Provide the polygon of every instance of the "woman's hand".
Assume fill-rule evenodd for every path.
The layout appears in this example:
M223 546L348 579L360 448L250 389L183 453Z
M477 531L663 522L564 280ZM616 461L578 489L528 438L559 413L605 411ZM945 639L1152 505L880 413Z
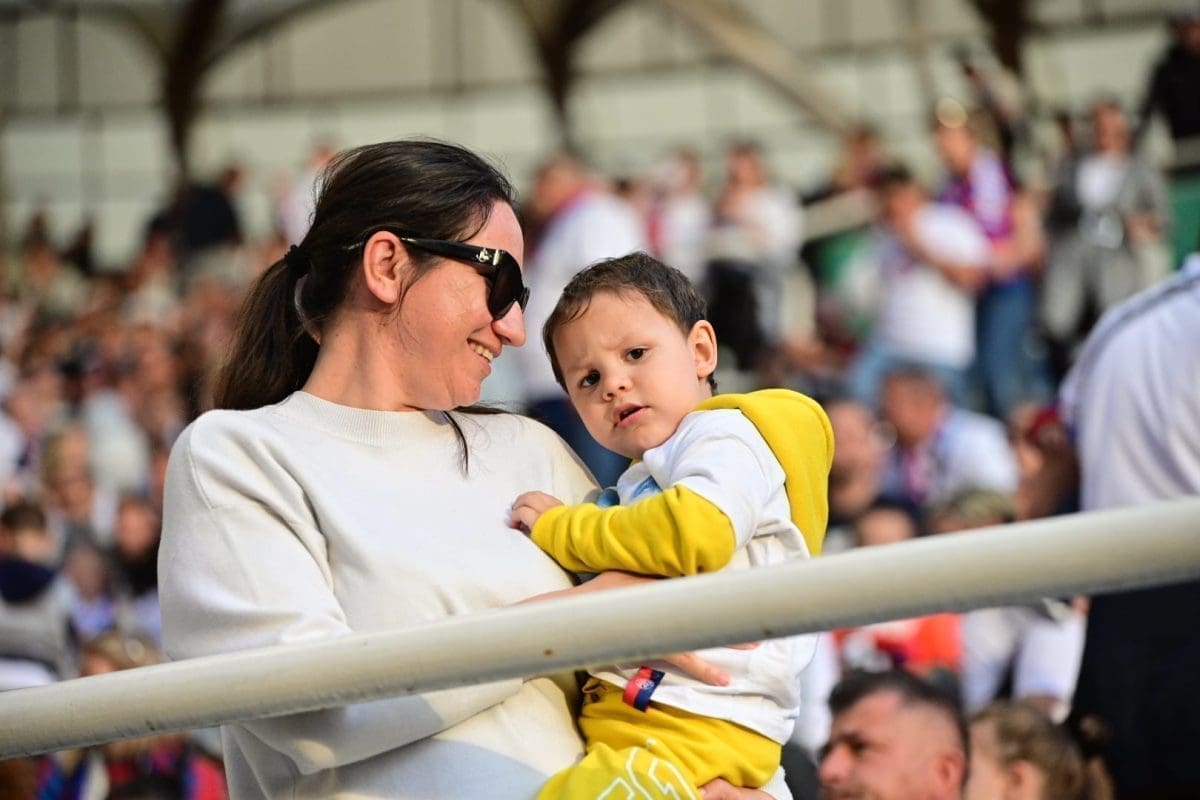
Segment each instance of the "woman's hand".
M538 518L549 509L564 504L558 498L540 491L522 493L514 502L509 524L513 528L527 533L531 531Z
M734 786L723 779L718 778L701 787L701 794L704 800L773 800L772 796L761 790L738 787Z

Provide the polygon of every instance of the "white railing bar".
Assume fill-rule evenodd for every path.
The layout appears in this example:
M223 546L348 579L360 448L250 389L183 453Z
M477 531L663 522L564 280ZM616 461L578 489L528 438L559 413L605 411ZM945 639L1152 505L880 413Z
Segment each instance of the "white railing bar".
M0 694L0 758L35 754L119 739L331 707L392 696L647 657L708 646L838 628L931 613L1028 602L1044 596L1104 592L1176 582L1200 576L1200 497L1166 503L1012 524L742 572L707 575L452 618L427 625L181 661Z

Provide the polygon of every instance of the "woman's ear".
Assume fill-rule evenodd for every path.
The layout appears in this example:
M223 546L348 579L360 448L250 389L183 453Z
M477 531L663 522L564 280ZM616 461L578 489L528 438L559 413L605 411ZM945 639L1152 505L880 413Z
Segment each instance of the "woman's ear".
M706 320L700 320L694 324L688 336L688 344L693 356L697 378L705 382L715 370L717 365L718 351L715 332L711 324Z
M388 231L379 231L371 236L364 246L361 265L365 285L370 294L386 306L394 306L403 295L404 283L409 273L409 257L407 251L396 235Z

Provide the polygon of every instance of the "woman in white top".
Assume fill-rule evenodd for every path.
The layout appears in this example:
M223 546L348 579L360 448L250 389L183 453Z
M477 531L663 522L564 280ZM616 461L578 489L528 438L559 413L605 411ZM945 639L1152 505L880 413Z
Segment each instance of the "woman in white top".
M523 417L469 410L502 348L524 344L523 241L508 181L478 156L454 145L413 140L365 146L338 155L325 175L311 227L301 243L263 274L250 291L214 397L217 410L203 415L182 434L173 450L167 480L159 577L166 648L177 659L409 625L490 609L571 585L566 575L525 538L503 535L510 499L533 486L578 503L595 488L591 477L554 433ZM221 732L232 797L532 798L546 777L571 763L582 752L567 693L548 677L445 690L227 726Z

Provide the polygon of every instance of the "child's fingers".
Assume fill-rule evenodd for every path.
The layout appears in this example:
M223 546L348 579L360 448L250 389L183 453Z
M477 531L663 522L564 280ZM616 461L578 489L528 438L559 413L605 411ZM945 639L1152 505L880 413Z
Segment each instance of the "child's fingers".
M509 523L510 527L528 533L531 529L539 514L527 505L514 505L511 514Z

